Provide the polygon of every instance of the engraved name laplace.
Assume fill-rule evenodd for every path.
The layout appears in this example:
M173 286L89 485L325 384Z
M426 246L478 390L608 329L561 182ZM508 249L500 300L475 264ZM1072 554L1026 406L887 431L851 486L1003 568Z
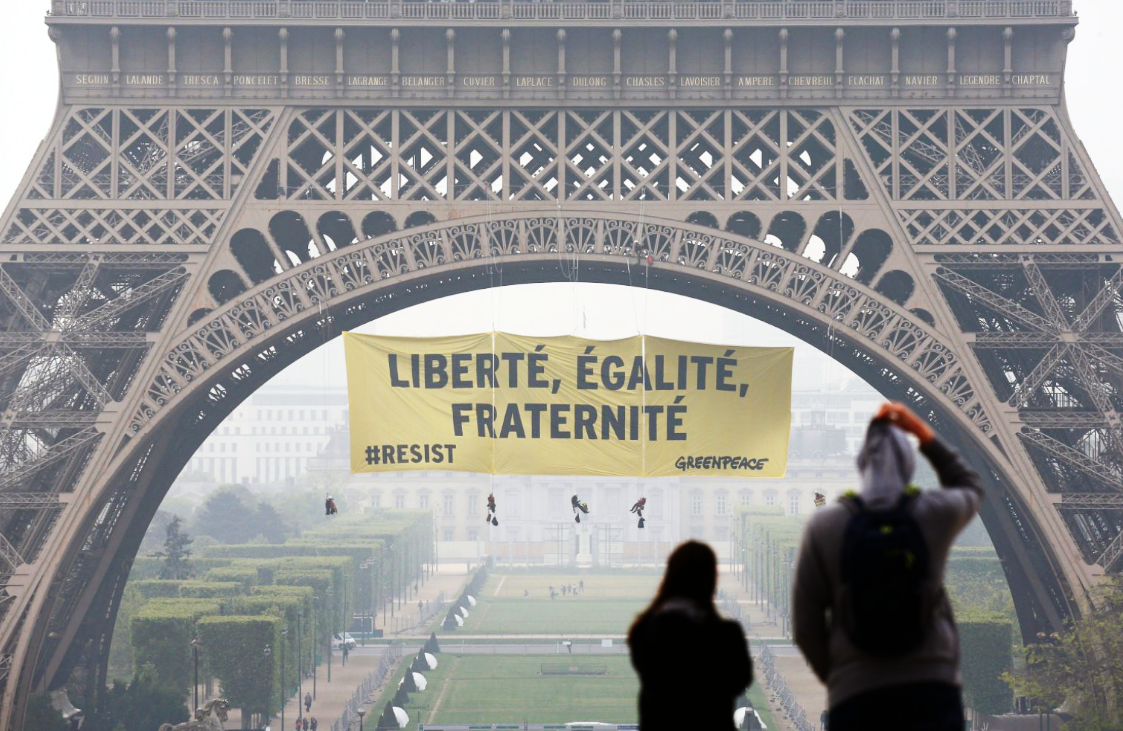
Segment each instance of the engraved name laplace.
M556 79L554 76L542 75L537 76L522 76L514 78L514 86L517 88L552 88L556 86Z

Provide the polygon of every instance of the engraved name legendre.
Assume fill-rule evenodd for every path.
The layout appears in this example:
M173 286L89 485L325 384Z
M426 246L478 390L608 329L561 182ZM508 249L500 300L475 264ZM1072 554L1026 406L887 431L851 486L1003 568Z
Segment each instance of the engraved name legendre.
M634 94L671 93L672 89L704 97L727 88L733 93L751 97L785 88L798 95L840 89L845 93L887 89L895 83L905 90L943 89L951 85L967 88L1050 88L1058 83L1056 73L901 73L893 77L886 73L736 74L712 73L642 74L449 74L373 73L369 74L243 73L133 73L84 72L67 74L66 80L71 87L92 89L117 87L142 89L175 86L200 92L222 94L229 84L234 91L289 88L298 92L341 88L349 96L385 91L395 87L411 93L447 93L451 86L462 91L487 95L505 89L529 94L563 88L576 95L589 94L597 96L615 89Z

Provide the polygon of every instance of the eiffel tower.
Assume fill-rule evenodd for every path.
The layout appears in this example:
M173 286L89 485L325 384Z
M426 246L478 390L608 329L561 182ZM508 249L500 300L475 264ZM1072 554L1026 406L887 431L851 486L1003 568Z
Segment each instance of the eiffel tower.
M712 302L769 322L824 350L890 397L909 402L967 453L989 487L983 517L1005 567L1025 637L1079 615L1086 591L1123 556L1123 321L1121 220L1067 116L1063 94L1065 58L1077 21L1068 0L645 0L422 2L403 0L53 0L47 26L58 51L62 89L57 116L0 222L0 729L18 729L29 693L74 684L101 687L116 607L142 535L172 480L211 430L265 380L341 331L422 301L497 284L581 280L650 287Z

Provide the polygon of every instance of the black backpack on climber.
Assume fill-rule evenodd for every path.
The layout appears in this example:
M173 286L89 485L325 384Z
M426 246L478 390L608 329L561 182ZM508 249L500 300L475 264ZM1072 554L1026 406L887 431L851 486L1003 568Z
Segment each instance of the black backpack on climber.
M912 511L918 493L913 489L904 491L894 506L883 510L871 510L858 496L849 496L843 501L853 512L846 529L842 547L842 577L840 619L843 629L857 647L872 656L886 658L902 656L915 649L922 643L931 625L936 596L930 577L929 551L924 537Z

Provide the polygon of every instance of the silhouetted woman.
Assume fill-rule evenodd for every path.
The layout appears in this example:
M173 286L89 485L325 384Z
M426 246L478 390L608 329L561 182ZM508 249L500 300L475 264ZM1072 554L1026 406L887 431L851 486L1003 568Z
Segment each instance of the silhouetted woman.
M639 722L641 731L680 731L685 728L709 731L733 731L734 700L752 681L752 669L745 637L740 624L720 618L714 603L717 580L717 559L712 549L704 543L689 541L676 548L669 558L664 579L653 602L634 622L628 636L632 664L640 677Z

